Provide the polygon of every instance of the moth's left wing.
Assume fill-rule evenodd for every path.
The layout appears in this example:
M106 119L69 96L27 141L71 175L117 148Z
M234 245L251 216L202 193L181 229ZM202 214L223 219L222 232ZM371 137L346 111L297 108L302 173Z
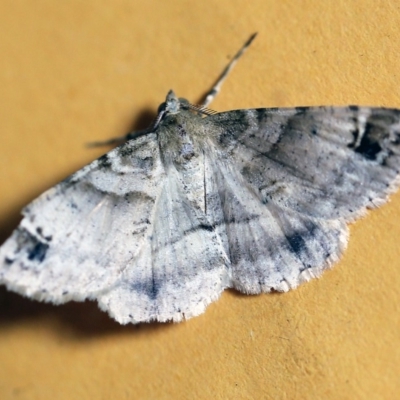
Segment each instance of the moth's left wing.
M140 269L136 262L140 254L149 249L149 238L152 228L154 210L165 178L165 172L160 158L158 142L155 134L150 134L128 142L93 162L43 194L26 207L23 211L24 217L19 226L0 249L0 283L4 284L10 289L36 299L60 303L70 300L82 300L86 298L95 298L115 284L125 269L135 267L136 277L148 277L149 271Z
M190 201L191 191L182 184L178 171L172 165L167 171L161 159L158 140L155 134L149 134L135 140L131 140L92 163L45 193L23 210L24 220L0 249L0 281L10 289L36 299L60 303L71 300L96 299L101 307L120 323L179 320L201 314L209 303L216 300L229 283L228 261L218 237L200 209Z

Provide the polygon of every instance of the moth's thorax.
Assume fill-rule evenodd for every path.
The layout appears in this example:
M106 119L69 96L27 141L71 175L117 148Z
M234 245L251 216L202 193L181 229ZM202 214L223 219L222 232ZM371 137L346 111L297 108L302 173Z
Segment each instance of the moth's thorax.
M205 198L204 190L205 158L204 156L207 138L205 132L204 118L189 110L183 110L181 109L179 113L165 116L159 126L157 131L162 161L165 169L171 173L178 172L177 177L181 184L181 189L194 207L205 210L204 198Z
M161 122L157 130L161 153L166 163L172 163L183 166L199 155L199 153L203 151L205 135L203 118L190 110L180 110L178 114L166 115Z

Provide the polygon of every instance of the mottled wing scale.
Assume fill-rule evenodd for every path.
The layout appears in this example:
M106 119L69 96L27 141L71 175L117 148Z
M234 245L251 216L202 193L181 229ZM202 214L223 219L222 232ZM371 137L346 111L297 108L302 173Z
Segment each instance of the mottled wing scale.
M229 162L214 158L213 172L209 177L207 188L208 201L207 216L223 241L225 250L230 260L232 281L229 286L246 293L256 294L273 290L286 291L309 279L320 275L322 270L338 259L347 242L347 225L341 220L318 220L281 207L275 204L264 204L261 195L249 185L249 183L236 167Z
M0 269L0 281L5 283L8 288L38 299L60 303L73 299L78 300L95 297L104 290L111 287L125 269L135 266L138 275L147 274L136 265L136 259L142 250L154 211L154 204L161 190L161 184L165 177L165 173L161 163L156 135L148 135L135 141L130 141L90 164L39 197L23 210L24 219L12 235L0 249L0 256L3 264Z
M225 211L214 219L217 226L222 222L232 265L232 286L245 292L256 293L272 289L287 290L310 278L320 275L323 270L337 260L348 242L347 223L364 214L367 208L373 208L383 203L399 184L399 149L400 111L393 109L354 107L310 107L312 108L239 110L216 114L208 119L210 131L217 134L216 152L212 178L216 181L215 188L220 204L216 209Z

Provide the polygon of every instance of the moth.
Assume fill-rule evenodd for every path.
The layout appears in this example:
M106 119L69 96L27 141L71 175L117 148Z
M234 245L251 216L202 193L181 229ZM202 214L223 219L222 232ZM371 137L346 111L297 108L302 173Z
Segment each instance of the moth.
M160 107L154 124L148 130L127 134L123 143L47 191L22 210L23 220L0 250L0 282L9 289L34 299L60 304L69 301L97 300L100 307L121 324L154 321L179 321L199 315L229 287L248 294L276 291L285 292L317 276L339 259L348 242L348 223L365 214L367 209L379 207L399 185L400 110L352 106L336 107L259 108L216 113L207 108L232 67L254 39L253 34L228 65L202 105L196 106L170 92Z

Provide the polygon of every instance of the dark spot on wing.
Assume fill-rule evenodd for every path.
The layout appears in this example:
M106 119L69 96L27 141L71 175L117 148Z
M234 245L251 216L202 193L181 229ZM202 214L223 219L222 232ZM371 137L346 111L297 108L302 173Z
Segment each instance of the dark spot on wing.
M382 150L385 158L390 154L390 150L386 145L394 125L399 122L399 110L393 109L377 108L371 110L371 113L367 119L364 132L361 132L357 129L352 133L354 140L348 147L353 148L355 152L359 154L368 160L376 161ZM386 162L382 157L379 157L379 161L382 163ZM349 109L356 111L355 105ZM391 143L397 144L392 139ZM356 148L356 146L359 140L359 144ZM355 125L357 125L357 121L355 121Z
M364 134L359 145L354 151L358 153L364 157L369 160L375 160L377 156L382 149L379 143L379 140L384 132L382 132L382 128L375 126L368 122L366 125Z
M298 256L303 252L306 250L306 246L305 242L303 238L303 233L296 232L291 235L286 236L286 239L292 251Z
M133 291L141 293L147 295L150 299L155 300L157 297L161 287L161 282L155 279L149 279L142 281L133 283L129 285L129 289Z
M32 261L35 261L42 262L45 258L49 245L45 243L39 242L37 242L33 247L32 249L28 250L28 259Z
M245 110L237 110L233 112L232 113L232 121L236 127L238 125L242 128L243 128L247 129L249 126L249 111Z
M355 105L351 105L347 107L350 108L348 109L354 112L358 112L359 110L359 106Z
M318 227L312 223L306 223L304 229L296 231L289 235L285 235L286 241L290 249L297 257L302 258L303 253L307 252L307 241L315 237Z
M210 232L214 230L214 229L211 225L201 224L196 228L200 230L205 230Z
M110 168L112 164L109 158L108 154L104 154L104 155L100 157L97 161L98 161L98 167L102 169L108 169Z
M295 107L297 114L297 115L301 114L305 114L308 111L309 107L299 106L300 107Z
M33 261L41 262L45 259L47 252L49 248L49 244L45 243L46 239L35 235L28 231L22 227L18 227L16 231L18 232L16 240L17 247L14 251L15 255L21 254L22 252L24 259L26 256L28 260ZM42 230L38 229L40 230L35 232L38 234ZM9 256L10 260L13 258Z
M10 265L16 260L10 258L6 256L4 259L5 264Z
M117 148L118 154L119 156L124 157L131 156L134 151L134 150L131 145L127 144L124 144Z
M267 116L267 114L266 109L262 108L257 108L259 109L255 109L256 117L257 120L259 124L263 123Z

